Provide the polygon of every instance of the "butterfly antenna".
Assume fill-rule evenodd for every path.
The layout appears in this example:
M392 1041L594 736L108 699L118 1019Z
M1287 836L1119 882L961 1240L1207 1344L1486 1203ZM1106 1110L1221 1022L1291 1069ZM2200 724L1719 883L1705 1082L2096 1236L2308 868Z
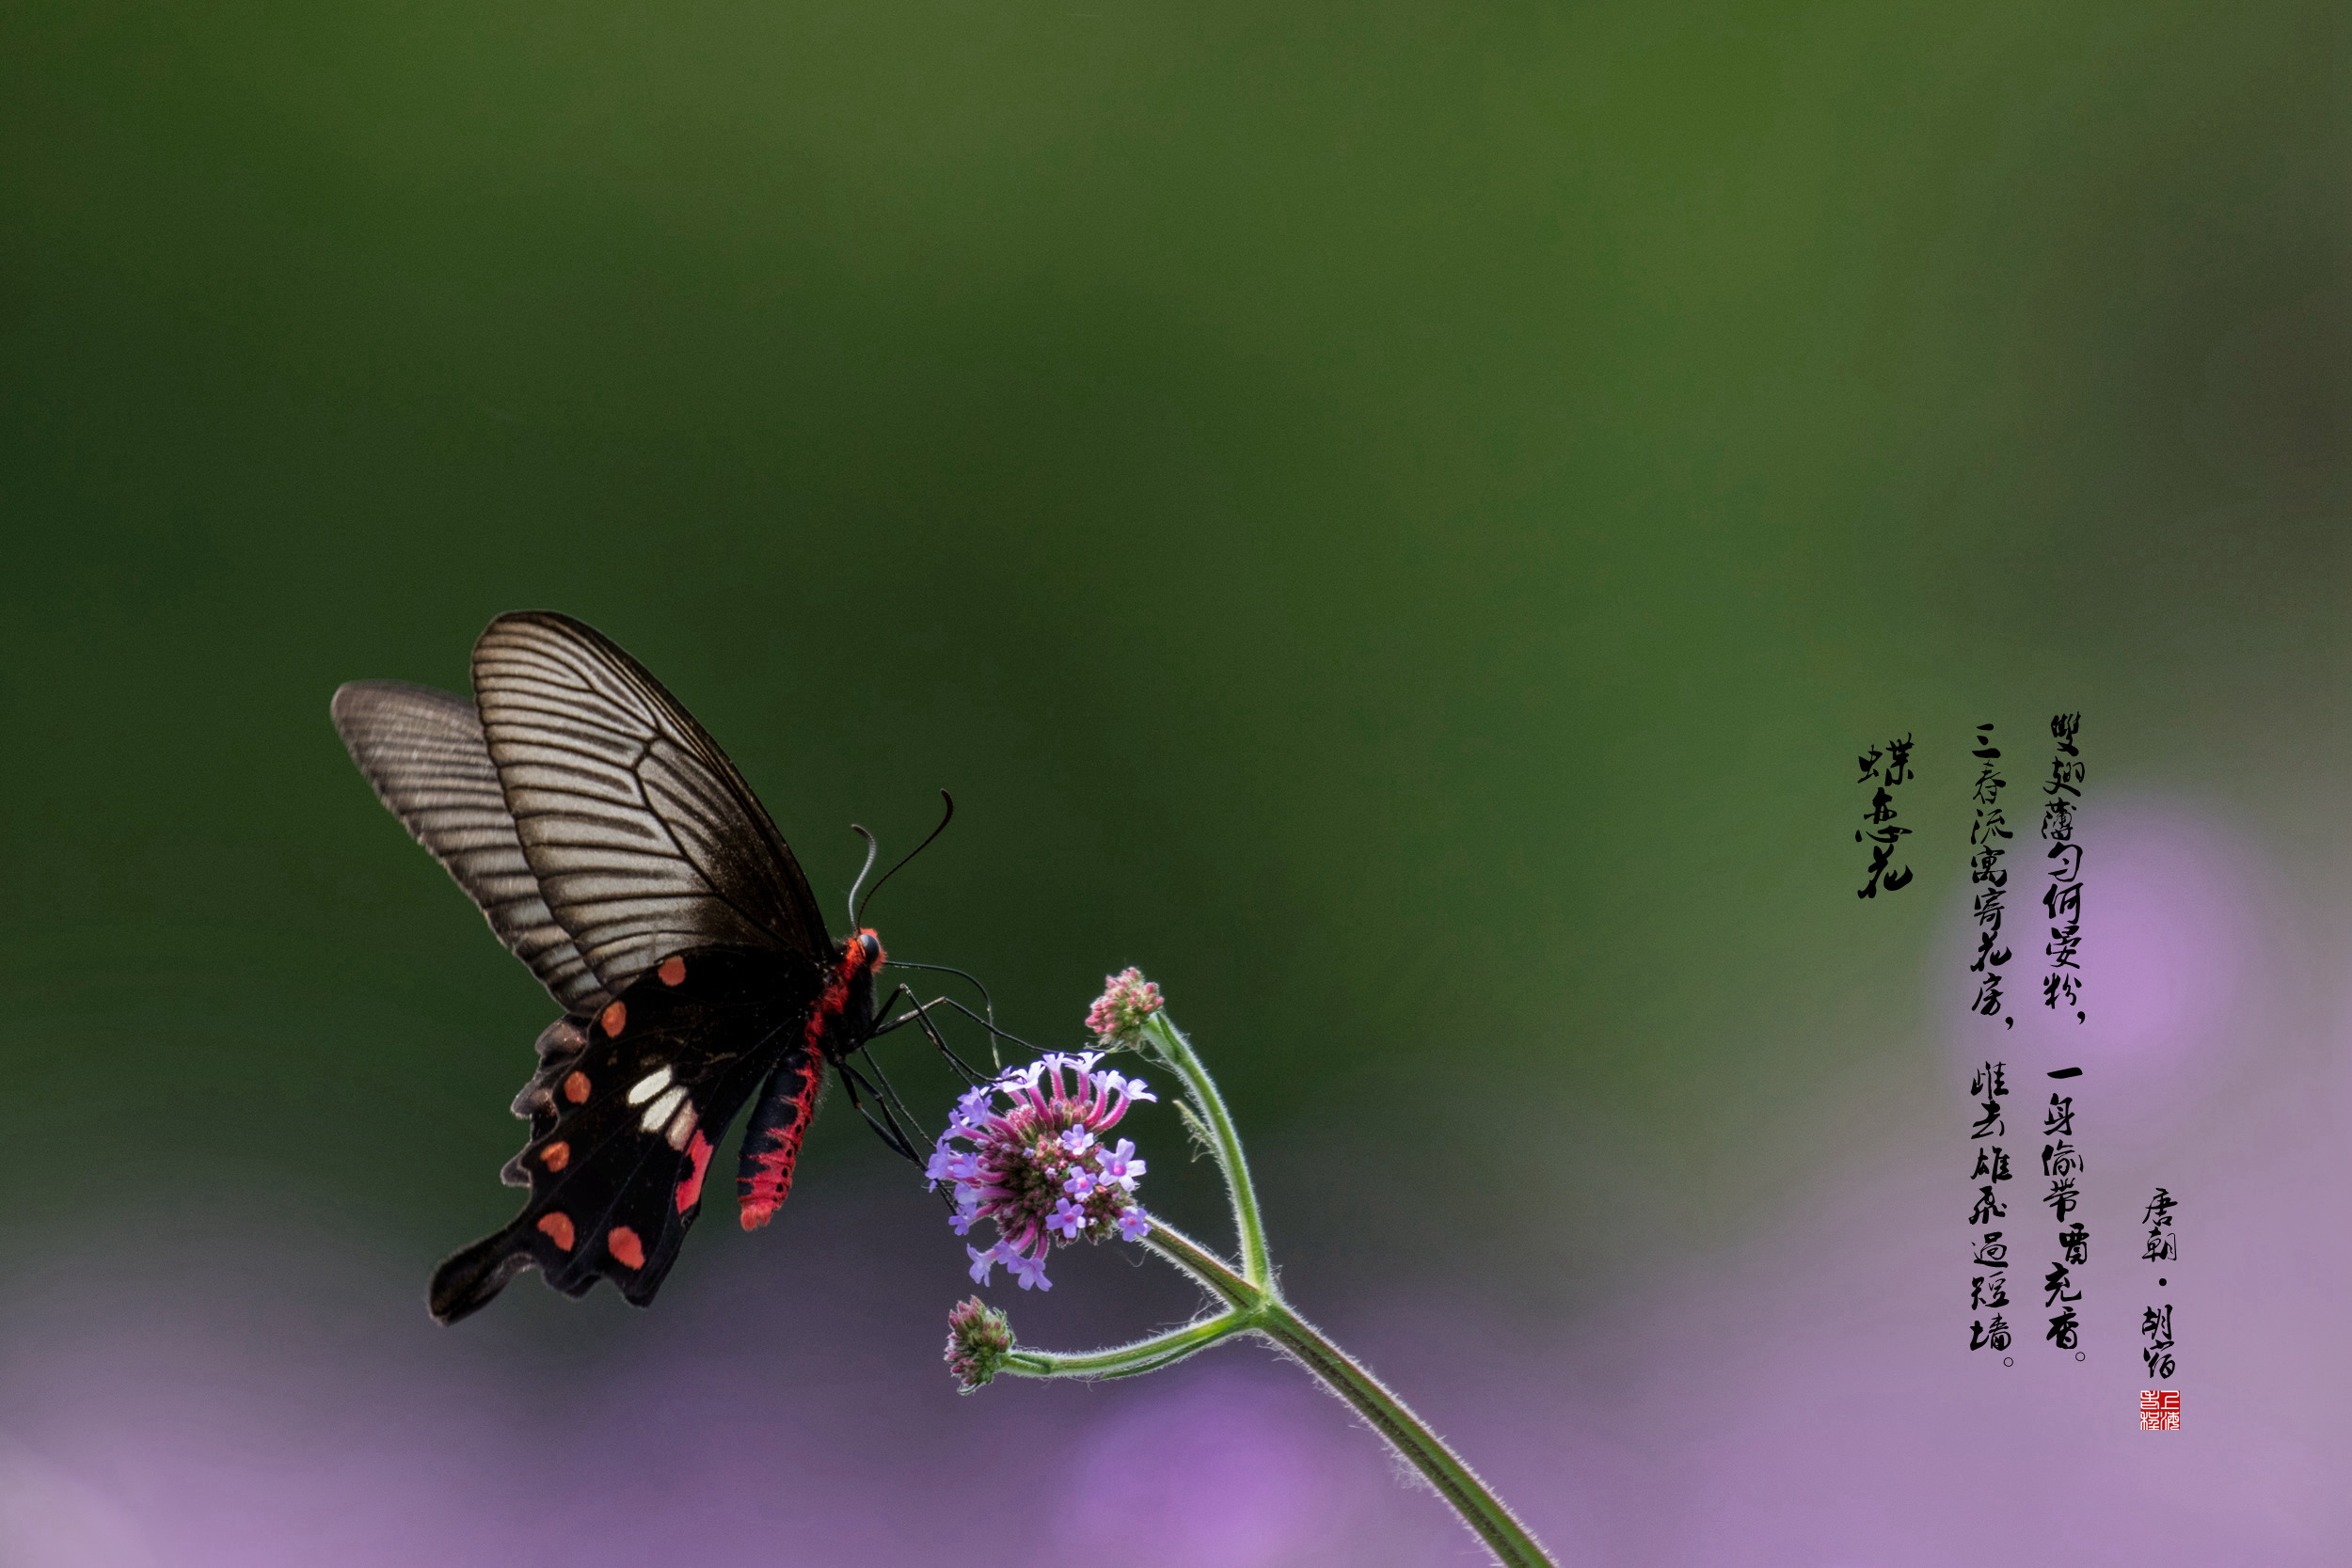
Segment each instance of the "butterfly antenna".
M853 900L851 927L856 927L861 924L864 903L871 898L888 879L918 855L944 832L952 820L955 808L951 794L943 788L941 792L945 805L945 812L941 822L925 840L886 872L866 894L864 900Z
M879 845L874 835L861 825L851 823L852 830L866 839L867 847L865 862L850 892L849 902L853 934L858 926L860 907L858 897L858 888L871 869L878 856Z

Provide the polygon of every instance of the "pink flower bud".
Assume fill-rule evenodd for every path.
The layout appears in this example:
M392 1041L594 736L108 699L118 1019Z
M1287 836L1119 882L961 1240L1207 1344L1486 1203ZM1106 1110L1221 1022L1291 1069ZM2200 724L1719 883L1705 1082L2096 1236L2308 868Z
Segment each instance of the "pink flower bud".
M1144 1020L1166 1006L1158 986L1146 980L1139 970L1131 966L1115 976L1105 976L1106 990L1091 1006L1086 1025L1106 1045L1128 1046L1134 1044Z

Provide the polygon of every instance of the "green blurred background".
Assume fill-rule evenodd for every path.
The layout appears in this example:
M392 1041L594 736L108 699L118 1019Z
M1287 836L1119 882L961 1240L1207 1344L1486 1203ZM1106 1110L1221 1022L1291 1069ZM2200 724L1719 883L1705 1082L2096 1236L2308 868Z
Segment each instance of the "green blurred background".
M1725 1245L1908 1116L1856 1114L1874 1093L1944 1113L1920 955L1950 935L1959 846L1909 895L1858 905L1851 753L1884 732L1922 736L1921 832L1961 832L1965 728L2081 708L2093 787L2195 798L2269 845L2322 954L2349 857L2333 785L2346 765L2346 57L2339 8L2321 5L1407 7L84 4L20 4L0 20L0 701L7 714L0 1189L21 1259L161 1202L289 1192L406 1277L505 1215L506 1111L548 1003L369 795L326 721L337 682L385 675L463 689L470 640L501 610L557 607L600 626L657 672L734 753L835 909L860 855L851 819L908 848L953 789L958 823L870 911L896 954L977 970L1015 1028L1066 1045L1106 968L1144 964L1217 1069L1261 1158L1294 1271L1335 1298L1401 1276L1454 1278L1538 1325L1603 1310L1658 1259ZM903 1180L839 1108L822 1123L802 1196ZM1169 1148L1170 1203L1210 1212ZM770 1243L709 1226L691 1255Z

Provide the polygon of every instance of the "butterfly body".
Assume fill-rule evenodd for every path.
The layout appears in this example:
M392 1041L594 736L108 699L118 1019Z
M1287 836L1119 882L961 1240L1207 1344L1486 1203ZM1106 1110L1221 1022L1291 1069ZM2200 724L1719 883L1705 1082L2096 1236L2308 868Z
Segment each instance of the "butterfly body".
M707 735L640 665L588 626L551 612L517 612L494 620L474 650L475 700L396 682L352 682L335 694L337 729L383 800L471 896L497 933L566 1009L539 1037L539 1067L513 1105L531 1124L530 1139L502 1174L530 1196L512 1223L446 1259L435 1273L428 1300L434 1317L451 1323L485 1306L519 1270L535 1265L554 1289L576 1297L607 1277L635 1305L651 1302L700 1211L711 1154L744 1104L754 1102L737 1179L743 1227L763 1225L784 1198L826 1073L874 1031L874 982L885 954L872 930L831 941L797 863L749 788Z

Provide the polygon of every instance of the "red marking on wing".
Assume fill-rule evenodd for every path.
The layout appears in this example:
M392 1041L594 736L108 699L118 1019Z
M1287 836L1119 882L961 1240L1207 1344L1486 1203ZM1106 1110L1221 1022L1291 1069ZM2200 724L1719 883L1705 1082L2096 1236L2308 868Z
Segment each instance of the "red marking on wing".
M610 1037L616 1037L625 1029L627 1021L627 1008L625 1003L616 999L603 1010L599 1019L600 1025Z
M640 1240L632 1228L624 1226L614 1227L608 1232L606 1243L608 1250L614 1259L631 1270L643 1269L644 1259L644 1250Z
M707 1169L713 1151L712 1147L699 1129L693 1135L687 1150L691 1164L691 1173L679 1181L676 1188L676 1209L681 1215L690 1212L699 1201Z
M591 1091L590 1081L584 1073L576 1070L566 1077L563 1085L563 1091L566 1099L576 1104L582 1103L588 1099Z
M567 1142L558 1141L545 1146L539 1156L546 1168L551 1172L560 1172L567 1165L570 1154Z
M551 1212L540 1217L536 1228L548 1236L561 1250L568 1253L575 1243L575 1227L569 1217L559 1212Z
M683 983L686 972L685 960L679 956L673 956L662 962L656 973L663 985L674 988Z

